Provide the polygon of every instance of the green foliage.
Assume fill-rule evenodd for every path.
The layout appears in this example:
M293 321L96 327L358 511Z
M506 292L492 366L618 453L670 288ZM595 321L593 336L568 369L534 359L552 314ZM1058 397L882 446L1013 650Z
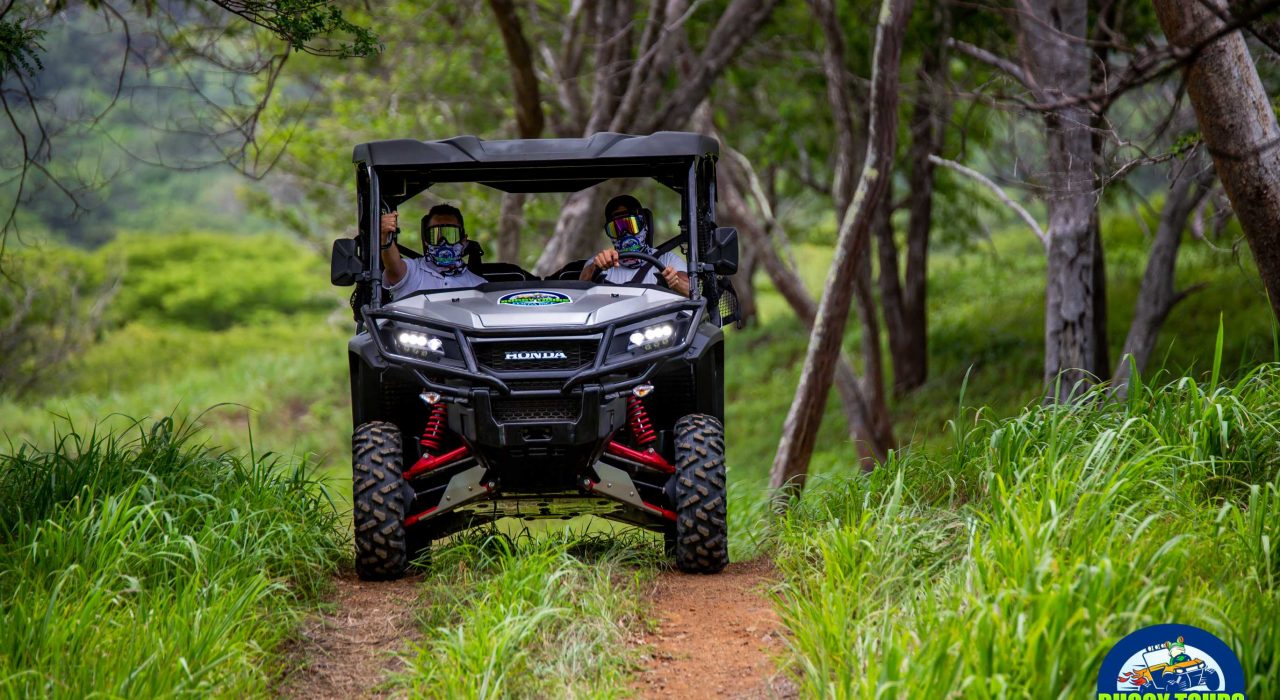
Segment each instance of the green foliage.
M1178 137L1170 147L1170 153L1175 157L1180 158L1202 143L1203 139L1201 134L1197 131L1186 133Z
M321 55L345 58L375 55L381 48L376 34L368 29L350 22L337 4L324 0L209 0L209 4L269 31L293 49ZM133 0L133 4L140 7L149 15L155 11L158 0ZM70 4L67 0L56 0L50 4L51 13L66 11ZM103 3L99 0L88 0L85 5L97 10ZM336 35L350 38L346 41L339 40L334 47L328 39Z
M422 621L424 637L405 657L408 666L395 683L411 696L439 698L576 697L606 698L626 696L633 655L628 653L627 632L642 616L641 586L660 555L651 537L566 534L536 539L525 534L513 541L499 534L479 533L441 548L433 561L423 597L428 605Z
M125 235L101 249L100 255L121 260L125 270L124 286L112 309L111 318L119 323L141 320L161 324L166 323L207 330L223 330L239 324L259 324L310 311L333 309L335 298L318 289L317 280L325 280L322 260L283 236L233 236L194 233L174 235Z
M0 21L0 77L23 72L32 77L38 70L44 69L39 53L44 49L40 42L46 33L42 30L25 27L20 21Z
M246 62L249 43L229 30L216 39L195 36L202 12L210 10L212 3L196 3L183 9L179 27L164 27L139 4L113 4L120 17L85 3L71 3L52 18L47 15L54 9L41 7L30 22L42 29L42 69L26 81L37 101L34 109L14 107L13 117L43 169L29 171L16 221L25 240L31 232L80 247L100 246L123 228L160 231L192 229L243 233L261 230L270 223L246 214L235 200L234 187L245 180L226 164L234 139L211 135L239 125L226 122L246 118L247 107L231 95L250 95L265 82L264 76L228 71L230 65ZM18 131L0 128L0 152L5 154L7 168L16 168L22 148ZM192 54L205 47L227 47L229 55L217 67ZM0 182L0 200L9 203L18 195L16 177ZM224 30L225 13L215 8L208 32ZM185 47L170 44L169 29L197 45ZM79 206L51 181L51 176L71 190ZM127 91L116 99L119 80L123 80ZM12 12L28 10L33 3L21 3ZM237 20L232 23L248 33L248 24ZM120 32L121 20L130 27L130 33Z
M175 410L202 412L200 421L214 442L247 451L247 427L260 443L288 455L314 455L340 470L349 470L350 414L345 345L350 325L332 326L323 317L310 315L267 326L237 327L220 333L134 323L107 335L103 342L88 349L71 371L63 372L64 382L37 399L0 401L0 433L12 441L31 441L41 445L52 445L51 423L55 417L64 417L77 424L102 421L116 429L129 421L118 415L165 415ZM345 499L348 490L337 492Z
M31 391L47 388L47 380L65 368L64 364L92 341L99 326L103 308L112 295L112 284L104 280L106 274L100 262L82 253L57 248L11 249L0 258L0 328L0 395L19 396Z
M273 672L262 665L288 637L301 614L325 588L341 550L335 510L305 464L285 464L266 455L237 456L201 445L193 431L168 419L122 432L64 433L47 451L27 446L0 457L0 697L240 697L268 692Z
M277 0L266 2L227 2L223 0L213 0L215 4L253 23L269 30L295 50L343 58L372 56L382 50L377 35L367 28L353 23L344 16L343 10L334 3L318 0ZM339 41L336 47L318 46L316 41L333 35L350 36L350 41Z
M1280 689L1279 561L1271 545L1280 533L1274 515L1280 504L1280 366L1268 364L1228 387L1182 379L1168 385L1138 384L1126 404L1108 404L1102 390L1078 407L1030 407L1017 417L998 421L979 410L952 423L952 446L935 454L919 450L900 455L871 477L832 480L807 494L783 527L780 564L787 580L778 597L804 696L818 697L941 697L959 691L966 697L1080 696L1095 687L1097 667L1110 645L1140 626L1172 621L1201 626L1223 637L1241 657L1253 697L1273 697Z

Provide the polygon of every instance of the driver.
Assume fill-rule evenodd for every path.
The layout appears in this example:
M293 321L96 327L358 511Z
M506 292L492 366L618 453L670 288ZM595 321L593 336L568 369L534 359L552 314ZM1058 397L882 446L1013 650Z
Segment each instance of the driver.
M689 275L676 268L685 262L673 252L665 252L659 259L663 266L660 271L645 261L634 258L620 260L619 254L630 252L656 255L656 250L650 245L652 240L652 216L634 196L620 195L610 200L605 207L605 233L613 243L613 247L604 249L585 265L580 275L580 280L591 280L599 270L605 281L612 284L627 284L635 275L639 267L649 267L640 282L644 284L656 284L659 273L670 289L684 296L689 296Z
M462 254L468 241L461 211L448 204L438 204L430 209L422 221L423 258L405 260L395 244L395 233L398 229L398 212L383 214L380 219L381 255L384 272L383 286L391 292L394 301L416 291L446 288L467 288L482 285L487 280L468 270Z

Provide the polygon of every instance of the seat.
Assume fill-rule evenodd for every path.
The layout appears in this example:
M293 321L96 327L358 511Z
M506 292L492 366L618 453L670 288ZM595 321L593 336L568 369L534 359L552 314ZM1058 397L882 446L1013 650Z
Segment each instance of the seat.
M571 261L559 270L546 278L549 280L578 280L582 270L588 261L588 259Z
M472 270L490 282L508 282L537 281L541 279L513 263L494 262L490 263L482 263Z

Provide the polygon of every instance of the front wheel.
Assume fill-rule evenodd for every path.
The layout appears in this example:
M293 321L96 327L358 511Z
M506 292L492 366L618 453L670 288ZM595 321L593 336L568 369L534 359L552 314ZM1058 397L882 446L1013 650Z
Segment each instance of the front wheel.
M393 424L385 422L370 422L359 426L353 434L353 505L356 573L363 580L389 580L399 578L408 566L409 550L404 523L413 498L413 490L402 477L403 454L399 429Z
M703 414L691 414L680 419L675 425L675 448L676 468L674 490L676 519L673 551L676 567L684 572L710 574L720 572L728 563L727 500L724 428L716 418Z

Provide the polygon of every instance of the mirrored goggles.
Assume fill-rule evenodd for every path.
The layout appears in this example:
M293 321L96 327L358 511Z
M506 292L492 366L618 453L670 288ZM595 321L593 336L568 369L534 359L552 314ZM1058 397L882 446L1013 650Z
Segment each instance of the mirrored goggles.
M645 230L644 218L638 214L621 216L613 219L605 225L605 230L606 234L612 241L629 236L636 236L641 234Z
M441 224L426 227L425 244L431 246L459 243L463 235L463 228L455 224Z

